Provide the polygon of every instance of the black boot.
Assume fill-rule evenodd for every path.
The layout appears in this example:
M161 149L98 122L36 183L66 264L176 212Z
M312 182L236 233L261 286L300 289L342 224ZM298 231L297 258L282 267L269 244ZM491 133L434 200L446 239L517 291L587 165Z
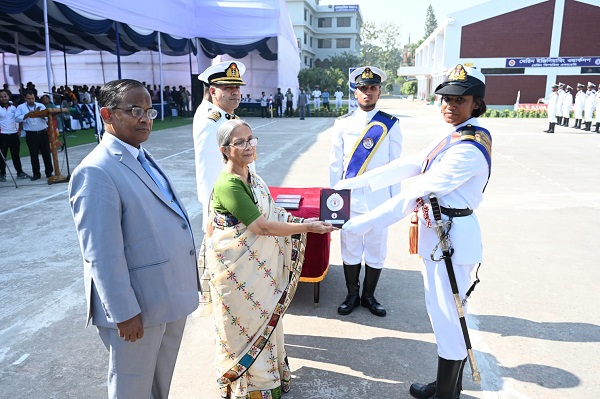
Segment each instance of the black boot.
M459 373L463 364L463 360L448 360L438 357L438 367L437 376L436 393L429 399L454 399L456 393L458 381Z
M436 394L437 386L437 381L433 381L432 383L426 384L415 383L411 384L409 391L411 395L415 398L420 399L429 399ZM465 364L466 364L467 358L465 358L462 362L458 376L456 387L454 394L453 399L459 399L462 391L462 377Z
M363 285L363 290L361 302L361 305L368 308L372 314L380 317L384 317L386 315L386 311L378 302L375 298L374 295L375 290L381 273L381 269L376 269L369 266L365 264L365 275Z
M568 127L569 127L569 120L571 119L567 118L564 118L563 125L563 126Z
M556 124L557 123L550 123L550 125L548 129L548 130L544 131L547 133L554 133L554 128Z
M343 264L346 285L348 292L347 296L345 300L338 308L338 314L343 315L347 315L351 313L354 309L360 305L360 301L359 290L360 286L359 279L361 265L360 263L355 265L351 265Z
M591 123L593 122L586 122L586 129L585 127L584 131L591 131Z
M595 129L594 132L599 133L600 133L600 123L597 122L595 125Z
M551 121L549 124L549 126L547 130L544 130L544 132L549 133L551 133L552 125Z
M562 125L562 120L564 119L560 116L557 116L557 121L559 125Z
M573 128L578 129L579 127L580 119L576 119Z

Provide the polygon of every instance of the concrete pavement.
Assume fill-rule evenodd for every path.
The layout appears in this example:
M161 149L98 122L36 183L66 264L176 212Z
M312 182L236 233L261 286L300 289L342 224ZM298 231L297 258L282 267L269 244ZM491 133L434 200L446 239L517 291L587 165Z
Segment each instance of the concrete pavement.
M478 214L484 234L485 259L479 275L482 281L471 298L469 324L483 383L473 384L466 371L464 398L593 398L600 390L597 367L600 355L599 272L596 250L600 219L600 167L600 135L558 127L554 135L541 133L548 125L543 119L482 119L494 137L492 177ZM8 183L0 183L0 376L0 397L31 398L105 398L106 353L93 328L84 329L85 303L83 296L81 257L67 200L66 185L24 181L17 190ZM335 312L345 293L339 250L339 234L333 236L329 274L321 284L321 303L316 309L312 304L312 283L302 283L284 321L288 353L293 373L292 391L285 398L407 398L410 382L426 382L435 379L436 349L424 304L419 258L408 255L407 220L390 228L388 256L376 295L389 312L386 318L377 318L361 307L345 318ZM328 186L329 135L325 132L334 119L310 118L306 120L249 118L259 142L258 172L271 186ZM172 387L171 398L217 398L213 365L214 343L211 318L192 315L189 319ZM200 242L201 209L196 199L191 132L191 126L154 132L146 147L161 161L182 196ZM411 154L428 144L441 126L439 108L399 99L382 99L381 108L399 117L404 136L404 154ZM89 145L68 149L71 169L94 147Z

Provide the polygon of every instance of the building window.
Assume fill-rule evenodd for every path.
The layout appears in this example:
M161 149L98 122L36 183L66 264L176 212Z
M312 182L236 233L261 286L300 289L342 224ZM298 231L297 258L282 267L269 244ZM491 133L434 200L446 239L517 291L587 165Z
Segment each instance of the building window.
M304 58L304 64L307 65L308 65L308 59L306 55Z
M313 66L313 60L312 57L309 61L309 65L311 69Z
M337 27L350 27L351 25L351 17L337 17Z
M332 40L330 39L318 39L318 48L332 48Z
M307 21L308 13L308 11L305 7L304 12L304 21Z
M480 70L483 75L505 75L524 74L525 72L525 68L483 68Z
M310 17L310 21L309 25L312 26L313 24L313 16L311 13Z
M308 38L307 33L304 33L304 44L306 45L308 41Z
M310 37L310 46L312 49L313 45L313 37Z
M582 67L581 70L581 74L596 74L600 73L600 68L598 67ZM599 112L598 110L595 112Z
M297 44L299 50L301 47L301 42L300 38L297 38Z
M332 18L330 17L326 18L318 18L318 27L323 28L328 28L332 27Z
M351 48L351 39L349 38L340 38L336 39L336 48Z

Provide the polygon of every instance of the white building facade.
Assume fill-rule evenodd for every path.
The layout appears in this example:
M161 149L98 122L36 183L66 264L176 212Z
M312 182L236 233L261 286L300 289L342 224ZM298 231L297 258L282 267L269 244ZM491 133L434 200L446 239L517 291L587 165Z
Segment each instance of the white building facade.
M534 103L539 99L545 97L554 83L562 82L575 88L578 82L585 84L589 81L600 84L600 42L591 38L599 33L598 22L600 18L600 0L507 0L503 1L491 1L448 15L437 28L416 50L414 67L400 67L397 74L405 76L415 76L418 80L417 98L425 99L433 93L438 84L442 82L447 71L459 63L479 68L486 78L486 102L491 105L513 105L520 93L520 103Z
M319 4L319 0L286 0L289 13L297 40L299 54L301 61L301 68L310 68L334 55L339 55L345 52L360 55L360 32L363 21L359 6L350 4L344 5Z

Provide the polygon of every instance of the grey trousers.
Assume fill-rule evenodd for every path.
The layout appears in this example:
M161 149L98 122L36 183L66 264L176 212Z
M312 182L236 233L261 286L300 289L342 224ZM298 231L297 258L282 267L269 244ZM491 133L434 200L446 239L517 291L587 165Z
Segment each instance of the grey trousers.
M102 327L97 327L99 335L109 353L108 380L108 399L115 399L167 399L169 392L174 369L186 322L186 317L176 321L145 328L143 338L134 342L128 342L118 336L117 329Z

